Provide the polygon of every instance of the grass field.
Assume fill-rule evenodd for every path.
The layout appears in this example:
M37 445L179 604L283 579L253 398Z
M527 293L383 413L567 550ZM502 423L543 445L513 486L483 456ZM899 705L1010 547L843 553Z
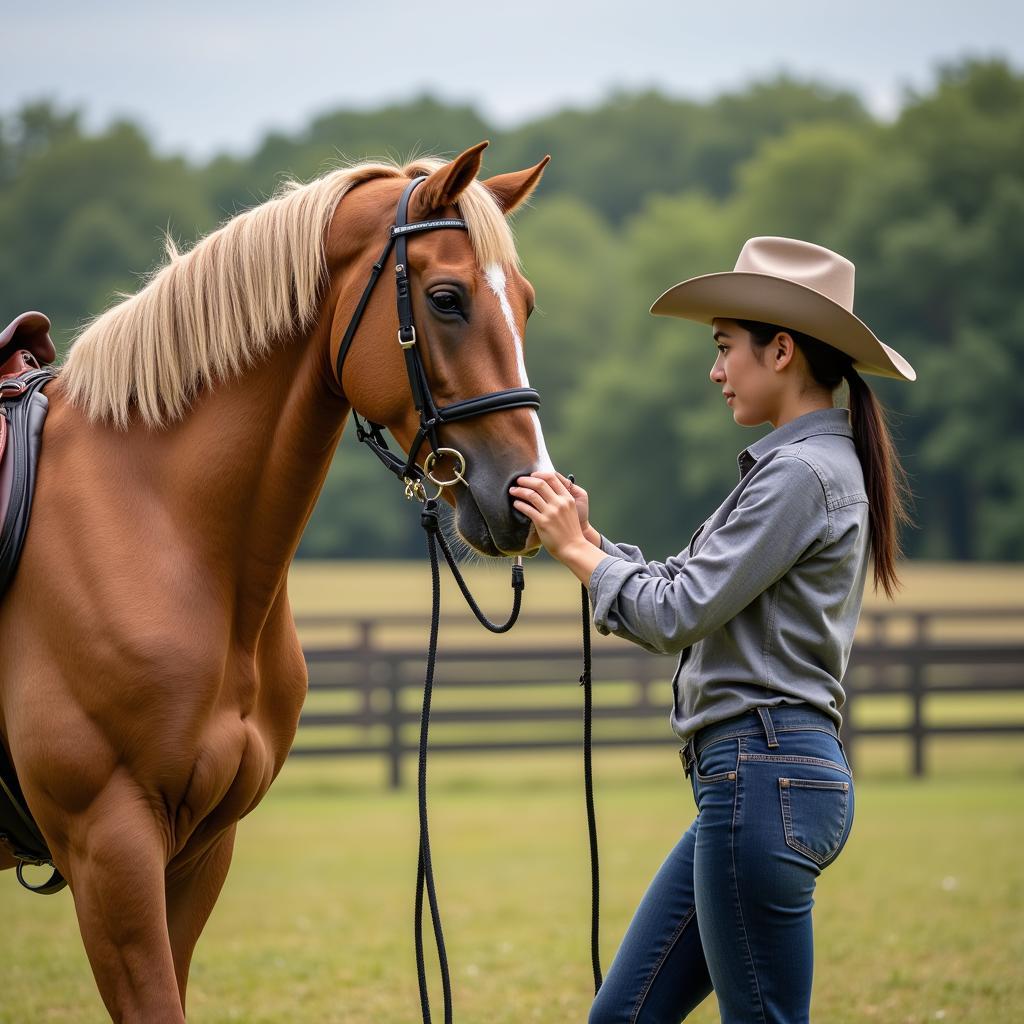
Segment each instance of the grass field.
M813 1019L820 1022L1008 1022L1024 1020L1024 750L1019 742L944 741L935 743L931 776L922 783L886 778L896 743L865 743L854 830L844 853L819 879L816 910L816 975ZM322 1022L412 1024L419 1020L411 928L416 839L415 794L384 791L378 766L369 761L290 763L260 809L241 824L233 870L194 961L189 1020L194 1024ZM457 1021L463 1024L586 1021L590 990L588 959L589 895L584 804L577 756L529 754L438 758L431 769L432 847L452 969ZM602 941L606 967L650 876L693 816L693 802L673 751L600 751L596 779L603 876ZM22 892L7 874L0 892L0 1022L97 1024L105 1020L79 941L69 894L44 899ZM690 1019L707 1024L718 1020L713 996ZM438 1020L440 990L431 988Z
M907 779L908 750L903 740L863 740L858 748L856 822L844 854L819 879L815 912L816 970L812 1019L821 1024L959 1022L1010 1024L1024 1020L1024 740L949 738L930 742L926 780ZM233 870L193 962L190 1024L351 1024L416 1024L419 1018L412 936L416 838L415 793L387 791L380 759L290 762L260 808L241 823ZM589 1005L589 884L585 818L579 753L442 755L431 761L431 835L459 1024L584 1023ZM595 775L602 860L602 950L606 969L646 883L695 812L671 739L662 750L597 750ZM100 1024L106 1019L82 950L69 894L43 898L24 893L9 872L0 876L0 1024ZM336 567L305 565L292 574L296 611L377 611L390 601L404 611L422 611L429 599L426 566ZM1016 603L1024 593L1024 571L1016 567L976 578L939 567L917 567L908 576L907 604ZM530 567L527 600L539 609L574 608L578 588L550 566ZM1024 702L963 696L929 709L938 718L1024 718ZM507 573L481 567L475 580L494 608L506 604ZM896 704L862 701L862 713L882 721L905 714ZM710 1024L719 1019L713 995L690 1020ZM434 1017L440 1021L440 986L432 982Z
M330 562L303 560L292 564L289 587L295 613L332 612L377 614L385 611L429 613L430 575L426 562ZM965 564L910 562L899 567L904 586L892 607L991 606L1024 606L1024 564ZM527 587L524 599L524 614L552 611L574 611L580 587L573 577L545 554L526 562ZM509 563L502 561L475 562L465 571L473 589L497 611L509 602ZM461 599L445 568L442 573L445 609L461 610ZM889 607L883 592L873 593L870 575L864 592L864 611ZM651 552L650 557L664 557L668 552Z

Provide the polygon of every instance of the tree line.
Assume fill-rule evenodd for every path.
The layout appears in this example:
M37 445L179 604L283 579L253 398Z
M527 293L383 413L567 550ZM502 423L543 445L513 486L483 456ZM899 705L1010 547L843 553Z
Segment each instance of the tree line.
M1024 325L1024 75L1002 60L963 59L938 67L928 90L906 93L897 117L880 121L851 92L780 75L700 103L651 92L614 94L592 109L567 109L500 131L470 106L446 104L428 96L371 111L341 110L316 118L295 134L269 133L252 153L197 162L157 152L138 125L122 121L88 133L79 112L39 100L0 117L0 318L34 307L50 314L60 348L82 322L139 285L160 261L164 229L186 245L243 208L266 199L284 175L308 179L349 160L430 153L448 156L483 138L492 139L485 175L525 167L549 152L553 158L532 205L514 215L518 248L539 300L526 337L529 378L543 395L542 422L553 459L591 490L594 523L610 537L638 542L658 558L679 549L737 481L736 453L765 431L737 428L708 375L715 353L708 328L649 316L649 304L668 286L691 275L731 269L745 238L766 234L796 236L838 250L857 264L856 313L919 370L914 385L867 377L886 409L915 496L914 525L903 537L911 557L975 560L1024 559ZM418 517L347 430L299 553L306 556L408 557L423 551Z

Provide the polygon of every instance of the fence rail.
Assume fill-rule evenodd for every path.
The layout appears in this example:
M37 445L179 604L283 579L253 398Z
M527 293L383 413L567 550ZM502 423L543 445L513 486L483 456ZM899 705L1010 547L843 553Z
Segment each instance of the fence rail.
M911 771L918 776L925 774L927 739L939 735L1024 734L1024 720L942 723L927 722L926 703L931 695L1024 693L1024 608L948 608L865 612L844 681L847 700L841 737L852 762L862 736L907 736L911 742ZM523 622L522 639L505 646L441 642L435 679L431 750L449 753L577 748L583 696L575 684L580 670L579 617L561 614ZM404 760L416 751L427 625L424 616L391 615L372 618L352 616L301 616L299 630L347 634L348 642L305 646L311 691L292 757L379 755L387 761L390 786L402 786ZM675 658L653 656L615 639L594 645L594 746L664 746L674 741L668 723L671 700L666 698ZM909 720L899 724L872 724L858 717L861 699L868 696L909 699ZM471 618L445 617L444 633L469 625ZM408 643L409 632L424 638L424 645Z

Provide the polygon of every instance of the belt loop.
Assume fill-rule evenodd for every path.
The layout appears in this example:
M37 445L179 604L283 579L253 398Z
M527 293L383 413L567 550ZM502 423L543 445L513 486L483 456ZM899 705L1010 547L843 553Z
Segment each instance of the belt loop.
M776 735L773 723L767 707L762 706L758 706L757 710L764 728L767 739L767 744L769 748L775 748L779 746Z

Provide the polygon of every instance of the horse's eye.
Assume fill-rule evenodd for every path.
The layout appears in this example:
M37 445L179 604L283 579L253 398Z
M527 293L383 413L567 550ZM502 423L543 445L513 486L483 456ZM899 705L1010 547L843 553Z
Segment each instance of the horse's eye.
M458 295L454 292L441 290L436 292L431 293L430 298L431 302L436 309L443 313L461 313L461 303Z

